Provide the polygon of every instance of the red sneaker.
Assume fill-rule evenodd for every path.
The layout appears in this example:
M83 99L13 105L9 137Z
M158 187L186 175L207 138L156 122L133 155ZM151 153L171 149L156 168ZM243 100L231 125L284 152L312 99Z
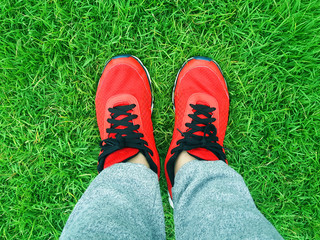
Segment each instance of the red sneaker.
M151 81L147 70L138 58L130 55L121 55L112 58L106 65L104 69L98 85L95 102L97 119L101 140L100 146L101 150L98 159L98 172L100 172L105 168L117 163L124 162L134 157L140 152L145 156L152 170L160 176L160 167L159 156L155 144L153 133L153 128L151 118L153 103L151 88Z
M227 162L223 146L223 143L228 120L229 106L229 96L226 83L219 67L212 59L204 57L193 57L186 62L180 70L177 76L173 93L173 102L175 109L175 123L172 141L167 154L165 162L165 173L168 185L169 193L172 199L172 188L174 184L174 164L179 154L184 150L199 160L206 160L210 161L217 160L222 160Z

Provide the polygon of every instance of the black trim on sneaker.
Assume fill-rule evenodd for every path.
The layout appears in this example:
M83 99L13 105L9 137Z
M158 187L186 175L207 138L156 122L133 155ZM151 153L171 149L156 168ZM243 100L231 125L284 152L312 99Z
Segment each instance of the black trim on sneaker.
M134 104L129 105L119 106L107 109L111 114L111 118L106 120L111 124L111 127L106 129L106 132L110 134L115 134L115 138L108 138L101 141L99 145L102 151L98 158L98 165L97 167L99 174L103 169L106 157L112 153L118 150L125 148L134 148L139 150L146 158L152 170L157 173L157 166L153 161L151 157L153 154L152 150L148 146L148 142L142 139L144 135L138 132L140 125L134 125L132 120L137 118L138 116L129 112L137 106ZM120 120L116 118L120 116L127 116ZM130 156L129 158L123 161L127 161L135 156Z
M167 164L167 169L169 178L173 187L174 184L174 164L177 158L182 151L188 151L197 148L203 148L208 150L215 154L219 160L226 161L226 156L223 150L223 147L218 143L217 130L213 123L217 120L212 117L212 113L216 110L214 107L210 108L209 106L198 104L190 104L195 113L187 115L192 119L191 123L186 123L185 126L189 129L185 132L182 132L178 129L177 129L181 134L183 138L177 141L178 146L172 149L171 154L174 154L170 159ZM201 135L194 134L201 131ZM200 118L199 115L206 117L204 118ZM198 159L201 160L199 157L192 155Z

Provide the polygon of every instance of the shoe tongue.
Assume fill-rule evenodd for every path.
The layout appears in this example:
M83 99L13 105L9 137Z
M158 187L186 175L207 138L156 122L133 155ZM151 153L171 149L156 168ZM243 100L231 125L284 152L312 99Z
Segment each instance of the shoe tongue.
M189 154L199 159L203 160L212 161L219 160L219 159L215 154L208 150L204 148L197 148L187 151Z
M204 148L197 148L187 151L190 155L192 155L197 158L202 160L206 160L210 161L219 160L219 159L215 154L208 150ZM205 134L203 132L199 131L192 134L202 136ZM201 114L197 116L202 119L206 119L207 117ZM206 126L202 124L198 124L199 127L204 127ZM200 104L202 103L197 103ZM202 104L205 105L207 104Z
M139 149L133 148L124 148L116 151L107 156L104 163L104 168L108 167L114 164L122 162L129 159L133 157L139 153Z
M127 115L121 115L116 118L116 119L120 121L121 120L122 120L127 117L129 116ZM114 133L112 133L107 137L111 138L115 138L116 136L116 134ZM123 129L127 128L127 127L120 125L121 126L117 126L116 129ZM128 112L128 113L132 113L132 110L131 110L129 111ZM131 121L133 120L129 121L129 122L133 122ZM123 105L118 105L121 106Z
M105 160L104 164L104 168L108 167L114 164L122 162L130 159L139 153L139 149L133 148L122 148L124 149L120 149L108 155ZM117 117L117 120L121 120L126 117L128 117L128 115L121 115ZM115 138L116 134L113 133L108 136L111 138ZM118 126L117 129L124 129L127 127L122 126ZM122 106L127 104L121 104L117 106ZM132 114L132 110L131 110L127 112Z

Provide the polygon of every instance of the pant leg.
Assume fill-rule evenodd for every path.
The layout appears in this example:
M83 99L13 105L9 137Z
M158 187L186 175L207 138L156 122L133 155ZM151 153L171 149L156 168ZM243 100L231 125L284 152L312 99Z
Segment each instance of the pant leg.
M176 239L260 239L283 239L272 225L260 212L256 207L247 187L241 176L229 166L222 161L215 161L211 162L194 160L181 167L175 178L175 184L173 188L174 216L176 232Z
M126 163L120 163L105 169L95 178L76 205L67 222L60 237L61 240L68 239L134 239L165 239L165 229L164 216L158 178L156 174L145 166L140 164Z

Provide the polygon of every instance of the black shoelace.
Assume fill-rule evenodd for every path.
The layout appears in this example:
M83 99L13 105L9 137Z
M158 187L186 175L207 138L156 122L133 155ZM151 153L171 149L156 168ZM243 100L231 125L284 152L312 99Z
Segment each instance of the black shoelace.
M216 155L218 159L225 161L227 157L223 151L223 147L218 143L217 130L213 123L216 119L212 117L212 113L216 110L214 107L210 108L209 106L197 104L196 105L190 104L191 107L195 110L193 114L187 115L192 119L191 123L186 123L186 127L189 127L188 131L182 133L178 128L178 131L182 134L183 138L177 141L177 148L172 149L171 153L175 155L173 155L174 160L180 152L184 150L188 151L197 148L204 148L210 151ZM200 131L204 134L196 135L195 133ZM199 115L205 116L205 118L200 118Z
M108 138L100 142L100 147L103 152L99 155L98 160L98 170L100 173L103 169L105 158L110 154L118 150L125 148L134 148L139 149L142 154L146 157L148 162L153 162L149 154L153 157L153 152L148 148L148 144L145 140L141 139L144 135L136 130L140 129L140 125L134 125L132 121L134 119L138 116L130 113L131 110L136 107L135 103L130 105L119 106L112 108L107 109L111 114L111 118L107 120L111 125L111 128L108 128L106 131L111 134L115 134L115 138ZM123 119L119 120L117 118L124 115L127 115ZM126 127L122 129L118 128L119 126Z

